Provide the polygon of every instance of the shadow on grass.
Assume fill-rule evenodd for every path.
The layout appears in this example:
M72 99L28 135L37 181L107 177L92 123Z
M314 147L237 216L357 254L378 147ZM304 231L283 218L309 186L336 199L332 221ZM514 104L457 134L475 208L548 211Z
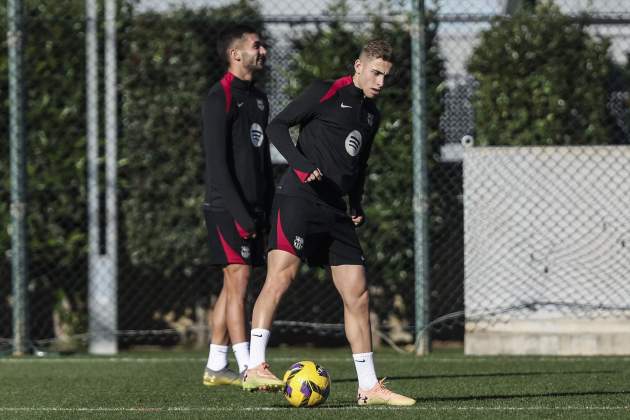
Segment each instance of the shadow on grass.
M494 395L463 396L443 397L415 397L418 402L442 402L465 401L475 401L498 400L512 399L529 398L552 397L592 396L617 395L621 395L630 394L630 391L624 390L617 391L587 391L565 392L548 392L538 393L516 394Z
M452 374L430 375L407 375L387 376L387 380L406 380L413 379L418 380L450 378L482 378L487 377L491 378L498 377L518 377L541 376L552 375L556 376L563 375L590 374L619 374L620 372L616 370L590 370L588 371L550 371L528 372L485 373L467 374ZM340 378L338 379L333 377L333 382L337 383L352 382L356 382L357 381L356 377L350 378Z
M428 397L410 396L416 399L417 403L454 402L479 401L504 400L532 398L582 397L587 396L609 396L630 394L630 390L620 390L618 391L587 391L565 392L549 392L537 393L515 394L491 395L477 395L463 396L441 397ZM356 402L349 402L347 403L326 403L318 409L327 409L344 408L356 406ZM286 404L273 404L272 407L279 408L294 409Z

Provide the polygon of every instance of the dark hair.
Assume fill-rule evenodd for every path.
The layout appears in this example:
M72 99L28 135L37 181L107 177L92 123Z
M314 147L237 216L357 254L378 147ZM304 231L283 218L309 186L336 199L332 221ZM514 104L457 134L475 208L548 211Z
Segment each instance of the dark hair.
M254 27L244 24L238 24L229 27L220 33L217 43L217 51L222 60L226 65L229 64L228 50L234 42L242 38L246 34L258 34L258 31Z

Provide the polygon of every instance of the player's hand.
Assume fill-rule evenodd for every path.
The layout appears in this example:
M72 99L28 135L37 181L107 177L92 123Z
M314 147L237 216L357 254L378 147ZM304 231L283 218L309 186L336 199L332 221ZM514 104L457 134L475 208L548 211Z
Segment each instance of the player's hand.
M364 223L365 219L364 215L358 215L356 216L351 216L351 219L356 228L360 226Z
M319 168L317 168L310 174L306 180L306 182L319 181L322 179L323 175Z
M351 219L356 228L362 225L365 221L365 215L363 210L361 206L359 205L351 205L350 208L350 213Z

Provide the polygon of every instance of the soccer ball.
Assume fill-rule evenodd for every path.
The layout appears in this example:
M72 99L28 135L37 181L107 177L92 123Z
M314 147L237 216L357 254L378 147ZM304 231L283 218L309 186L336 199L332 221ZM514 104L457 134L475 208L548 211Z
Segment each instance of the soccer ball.
M292 365L285 373L283 379L284 385L283 392L286 398L293 407L315 407L323 403L329 395L331 382L329 374L327 370L321 366L311 361L302 361Z

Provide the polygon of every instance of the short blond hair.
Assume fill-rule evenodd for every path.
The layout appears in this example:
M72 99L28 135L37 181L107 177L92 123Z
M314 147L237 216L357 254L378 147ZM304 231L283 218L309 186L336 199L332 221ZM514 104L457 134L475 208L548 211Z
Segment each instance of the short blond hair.
M393 51L392 47L390 43L384 40L380 39L375 39L367 42L363 47L361 51L360 58L378 59L379 58L385 61L391 62L392 60Z

